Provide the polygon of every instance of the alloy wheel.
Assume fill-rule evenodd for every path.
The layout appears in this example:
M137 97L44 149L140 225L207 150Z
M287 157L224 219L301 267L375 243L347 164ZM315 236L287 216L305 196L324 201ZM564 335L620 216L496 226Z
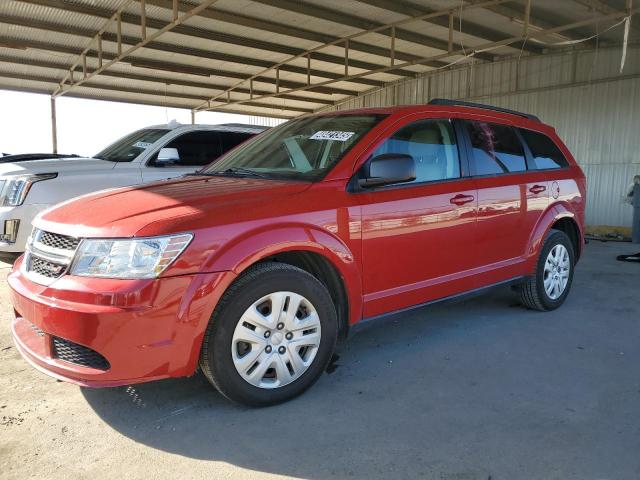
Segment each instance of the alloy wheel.
M570 270L571 266L569 253L565 246L561 244L556 244L550 251L544 265L544 274L543 281L545 292L551 300L556 300L562 295L566 288L569 278Z

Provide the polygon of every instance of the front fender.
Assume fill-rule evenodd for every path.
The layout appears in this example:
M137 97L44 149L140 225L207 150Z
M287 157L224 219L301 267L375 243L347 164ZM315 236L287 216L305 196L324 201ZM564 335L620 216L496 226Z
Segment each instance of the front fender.
M342 279L349 302L349 324L355 323L360 319L362 312L362 283L360 269L357 261L351 250L342 239L330 232L312 225L296 224L290 224L273 227L273 225L257 230L247 231L239 237L225 242L225 246L214 252L210 256L202 267L201 271L230 271L238 275L254 264L270 256L289 251L302 251L311 252L321 255L333 265Z
M559 202L551 205L539 219L530 236L525 256L525 266L528 273L534 273L541 248L547 235L554 223L563 218L572 218L581 230L580 223L576 219L576 214L572 211L568 205L563 202ZM583 232L581 231L581 237Z

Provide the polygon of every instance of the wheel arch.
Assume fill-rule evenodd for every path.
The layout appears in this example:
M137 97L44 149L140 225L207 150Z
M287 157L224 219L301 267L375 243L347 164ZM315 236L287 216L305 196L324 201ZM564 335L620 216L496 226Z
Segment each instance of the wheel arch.
M362 308L361 274L355 258L348 246L336 235L323 229L310 225L284 225L277 227L271 226L267 229L245 233L241 238L226 243L231 246L223 251L216 252L215 257L207 261L218 269L230 271L239 276L251 266L261 262L272 261L290 264L306 271L318 278L328 289L335 303L340 323L340 333L346 335L349 325L360 320Z
M533 272L539 253L544 241L550 230L555 228L562 231L568 235L574 246L577 260L580 256L582 252L583 240L583 232L576 215L568 206L563 203L555 203L548 208L538 221L529 239L526 254L525 252L527 270Z

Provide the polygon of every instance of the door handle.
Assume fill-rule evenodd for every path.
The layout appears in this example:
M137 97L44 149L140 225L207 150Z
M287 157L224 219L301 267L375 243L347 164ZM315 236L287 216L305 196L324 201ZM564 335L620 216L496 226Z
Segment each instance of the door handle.
M475 196L470 195L459 194L454 197L450 199L450 203L460 206L465 205L463 204L469 203L475 200Z
M534 185L528 190L532 193L537 194L546 191L546 186L540 185Z

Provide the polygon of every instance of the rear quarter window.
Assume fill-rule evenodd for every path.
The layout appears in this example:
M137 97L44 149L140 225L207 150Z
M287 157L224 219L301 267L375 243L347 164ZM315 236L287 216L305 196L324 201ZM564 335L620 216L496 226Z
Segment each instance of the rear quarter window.
M533 163L529 168L538 170L563 168L569 166L568 161L556 144L547 135L529 130L519 129L531 152Z

